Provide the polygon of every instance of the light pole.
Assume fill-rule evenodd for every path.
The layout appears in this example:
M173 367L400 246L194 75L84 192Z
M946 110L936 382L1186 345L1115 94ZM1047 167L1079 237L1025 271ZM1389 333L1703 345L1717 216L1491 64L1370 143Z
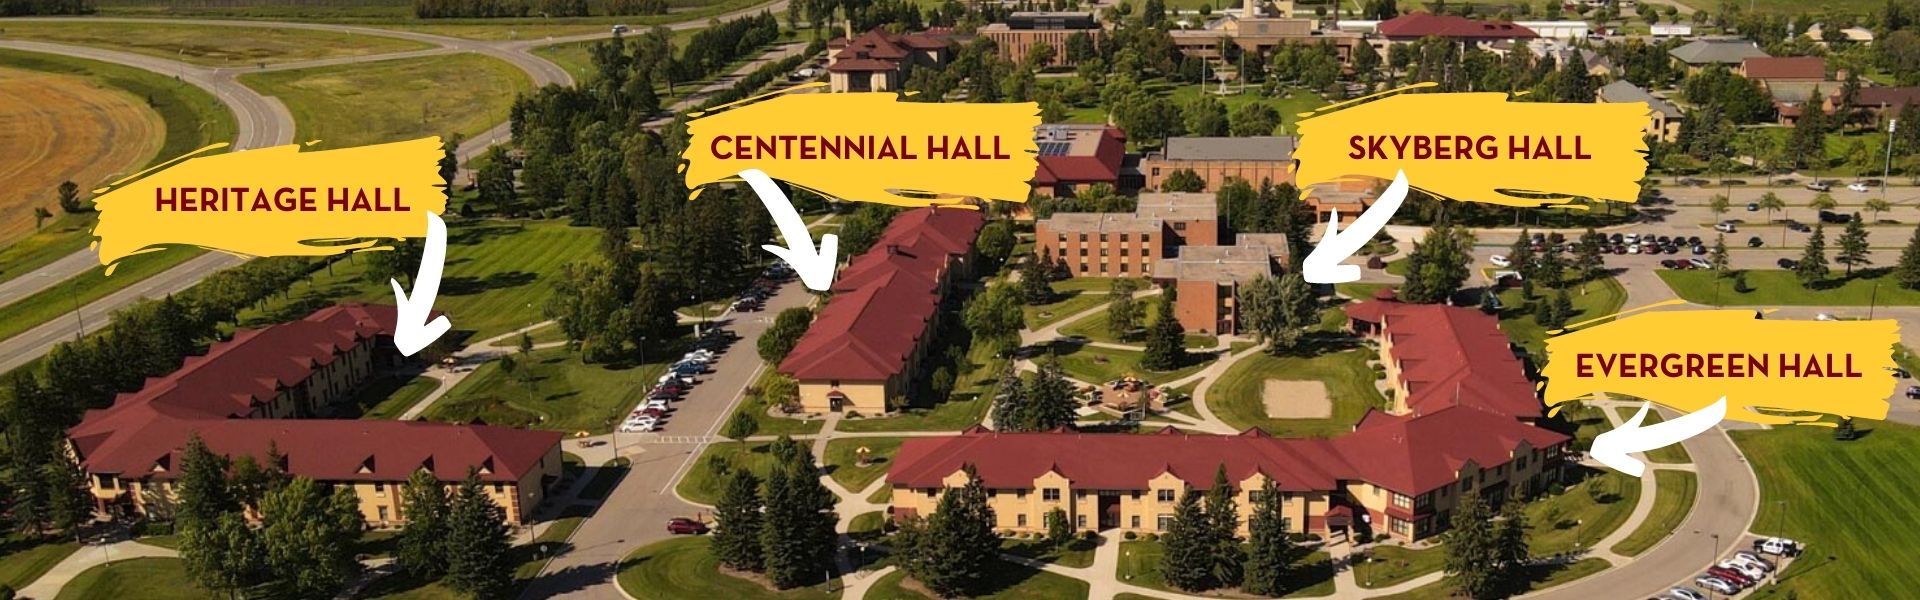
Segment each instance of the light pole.
M70 289L69 294L72 304L78 327L75 336L76 342L81 340L85 331L84 317L80 310L81 308L78 297L78 293L76 289ZM37 276L50 280L53 274L43 271Z
M1879 282L1876 280L1870 293L1869 320L1873 319L1875 309L1877 302L1877 290L1879 286Z
M1893 135L1897 128L1897 118L1890 118L1888 124L1887 131L1888 135L1885 153L1885 161L1883 165L1883 176L1881 182L1883 201L1889 201L1888 195L1888 181L1890 174L1891 148L1893 140Z

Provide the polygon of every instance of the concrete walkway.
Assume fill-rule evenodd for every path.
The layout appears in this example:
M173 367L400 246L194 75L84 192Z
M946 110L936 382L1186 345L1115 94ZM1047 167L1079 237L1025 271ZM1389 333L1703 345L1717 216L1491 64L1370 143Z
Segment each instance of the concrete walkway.
M19 598L50 600L56 597L61 589L75 577L86 570L111 562L137 558L160 557L178 557L177 551L132 541L121 541L110 544L85 546L67 557L31 584L19 590Z
M402 420L416 420L438 400L475 371L484 363L514 351L520 335L553 325L554 321L549 320L537 323L474 343L455 352L451 357L454 361L451 366L431 365L422 375L436 380L440 383L434 390L410 407L397 419ZM535 345L534 349L544 349L562 346L566 342L549 342ZM501 345L509 340L515 340L511 345Z

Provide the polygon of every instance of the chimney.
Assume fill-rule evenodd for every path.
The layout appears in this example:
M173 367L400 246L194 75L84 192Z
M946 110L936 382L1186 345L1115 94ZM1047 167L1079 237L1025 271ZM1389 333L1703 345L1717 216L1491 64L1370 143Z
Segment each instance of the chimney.
M844 19L843 23L844 25L845 37L850 43L854 38L854 31L852 26L850 9L843 8L842 11Z
M1258 17L1258 0L1244 0L1244 17L1250 19Z

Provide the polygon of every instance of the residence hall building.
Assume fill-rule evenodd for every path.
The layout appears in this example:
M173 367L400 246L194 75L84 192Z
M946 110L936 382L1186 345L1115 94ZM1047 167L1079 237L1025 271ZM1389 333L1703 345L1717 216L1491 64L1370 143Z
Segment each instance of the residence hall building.
M855 36L849 23L845 37L833 39L828 44L829 89L834 92L900 91L914 68L943 68L951 58L948 29L938 28L919 33L894 34L879 28Z
M854 411L869 415L882 414L903 401L938 325L958 310L948 301L957 282L969 276L976 261L973 243L986 220L979 210L928 207L906 211L895 217L868 251L850 260L833 283L833 294L777 370L797 380L800 409L807 412Z
M1260 136L1256 137L1170 137L1160 150L1148 153L1141 159L1140 166L1147 189L1160 189L1169 175L1180 170L1192 170L1206 184L1204 189L1217 191L1230 177L1250 182L1257 187L1264 181L1277 183L1293 181L1292 155L1297 145L1297 138L1290 136Z
M1035 128L1034 136L1037 152L1036 171L1031 183L1034 194L1050 197L1072 197L1096 184L1107 184L1118 190L1129 190L1139 187L1123 181L1130 160L1126 150L1127 135L1116 126L1096 124L1043 124Z
M1475 47L1492 50L1526 42L1541 37L1538 33L1527 27L1508 21L1477 20L1453 15L1438 15L1426 13L1408 13L1378 23L1376 27L1378 37L1371 40L1382 57L1387 56L1391 45L1412 43L1428 37L1437 37L1454 42L1464 47Z
M1073 66L1077 64L1066 57L1067 39L1075 33L1082 33L1088 36L1097 44L1105 31L1093 12L1014 12L1006 17L1004 21L985 25L976 29L976 34L994 40L1000 57L1017 63L1025 60L1030 49L1041 42L1049 45L1054 51L1052 59L1043 66Z
M1677 47L1669 51L1669 55L1692 74L1712 65L1721 65L1733 69L1738 69L1746 59L1770 56L1753 42L1745 39L1699 39Z
M1853 108L1866 110L1875 114L1877 118L1882 120L1897 117L1900 111L1909 103L1920 101L1920 86L1887 87L1883 86L1860 87L1856 93ZM1824 101L1824 107L1827 114L1832 114L1840 109L1842 90L1836 86L1828 92Z
M475 470L512 525L525 524L561 472L560 433L489 426L390 420L323 419L352 401L354 391L378 370L399 364L402 358L392 345L397 310L391 306L345 304L322 309L301 320L235 333L231 339L213 344L205 355L187 358L179 370L148 381L139 391L120 394L109 408L88 411L81 423L68 431L70 446L86 474L99 512L110 515L144 514L152 493L172 494L182 468L182 453L190 437L198 435L212 452L231 457L251 456L265 464L276 451L286 473L355 491L363 518L373 527L393 527L405 522L399 499L408 478L423 468L451 486Z
M1144 277L1153 273L1155 263L1186 245L1215 246L1220 243L1222 232L1214 193L1142 193L1133 213L1056 213L1035 223L1036 252L1062 262L1072 276L1111 277Z
M1240 287L1260 277L1275 275L1288 261L1288 248L1285 234L1237 234L1237 244L1230 246L1209 246L1185 245L1177 248L1177 256L1159 261L1154 268L1153 277L1157 282L1175 288L1175 315L1184 331L1220 335L1243 333L1238 312L1237 293Z
M1183 494L1209 491L1217 469L1224 467L1240 510L1243 536L1253 498L1271 482L1281 497L1288 530L1326 535L1334 530L1362 529L1408 542L1428 538L1448 529L1453 508L1462 494L1473 492L1497 504L1515 487L1535 493L1559 478L1569 437L1527 423L1541 412L1530 386L1520 390L1503 382L1525 378L1503 343L1495 354L1482 354L1492 336L1500 336L1496 319L1467 308L1401 305L1373 300L1350 312L1355 330L1401 338L1400 356L1382 356L1405 364L1394 372L1456 372L1457 394L1424 396L1410 410L1368 411L1349 432L1332 438L1281 439L1254 428L1236 435L1192 434L1168 428L1151 435L1068 432L996 433L977 426L954 436L910 439L901 446L886 476L892 491L890 513L895 520L928 515L943 491L968 483L964 467L971 464L989 492L998 530L1043 532L1046 513L1064 509L1076 529L1164 533ZM1447 324L1430 330L1417 322L1439 318Z
M1600 88L1596 95L1599 102L1620 103L1645 102L1651 110L1651 118L1645 129L1646 134L1655 136L1662 141L1673 142L1677 137L1681 123L1685 117L1684 113L1670 102L1652 95L1644 89L1630 82L1623 80L1616 80Z

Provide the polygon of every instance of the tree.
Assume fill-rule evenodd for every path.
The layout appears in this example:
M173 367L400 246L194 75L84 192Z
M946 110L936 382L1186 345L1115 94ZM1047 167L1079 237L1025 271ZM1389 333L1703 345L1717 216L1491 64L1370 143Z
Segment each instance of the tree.
M815 582L832 567L837 538L835 527L837 520L833 508L837 497L822 485L811 454L802 449L789 438L781 436L789 450L774 453L777 462L767 475L764 490L764 507L761 537L765 571L769 580L778 588L787 589Z
M914 578L941 597L969 595L982 591L991 577L990 571L997 565L1000 540L993 530L995 515L987 500L987 492L971 464L962 467L968 479L967 484L943 493L932 515L927 518L924 530L908 553L906 569Z
M1503 590L1524 589L1526 582L1525 569L1531 558L1528 535L1529 526L1525 508L1518 493L1509 493L1501 510L1499 522L1493 531L1494 560L1496 565L1499 583L1498 588Z
M1237 291L1241 315L1247 329L1253 332L1262 341L1273 341L1271 348L1275 353L1294 350L1308 330L1317 324L1318 300L1311 287L1295 272L1280 277L1260 276Z
M33 208L33 213L35 220L35 229L36 231L42 228L45 220L52 218L53 214L49 210L44 207L37 206Z
M1009 363L996 387L996 393L990 416L996 431L1021 431L1029 410L1025 387L1018 371Z
M1869 253L1867 234L1859 214L1855 213L1851 217L1838 240L1838 251L1834 262L1844 265L1846 276L1850 278L1852 269L1858 265L1867 265L1872 263Z
M1049 43L1042 41L1030 46L1024 58L1026 68L1035 69L1043 68L1053 62L1057 54L1056 49Z
M228 459L211 451L197 434L191 434L182 452L180 474L176 484L180 497L179 518L182 525L212 525L221 515L239 510L239 504L233 495L227 480Z
M1248 556L1240 591L1259 596L1281 596L1285 591L1299 553L1289 537L1279 490L1275 488L1273 480L1268 479L1261 490L1257 491L1251 498L1253 506L1249 517Z
M1826 278L1829 274L1829 269L1825 255L1824 228L1824 223L1816 223L1802 256L1793 269L1803 287L1811 288Z
M740 468L734 470L729 477L725 491L715 508L714 514L718 522L711 537L713 552L723 565L736 570L756 572L764 569L762 516L761 481L750 469Z
M1154 371L1171 371L1185 365L1187 361L1184 332L1174 314L1173 307L1176 301L1175 292L1171 287L1166 287L1161 300L1156 307L1156 317L1154 322L1149 325L1145 347L1140 363L1143 368Z
M976 241L976 247L983 258L987 261L990 267L996 268L1008 259L1017 241L1008 222L1001 220L993 220L983 227Z
M1142 284L1138 279L1124 277L1114 279L1110 285L1107 312L1108 333L1117 339L1125 340L1133 338L1140 327L1141 307L1133 297Z
M1398 292L1398 297L1405 302L1430 304L1447 301L1470 276L1471 249L1474 237L1467 229L1440 225L1429 229L1423 240L1415 243L1415 248L1405 260L1409 261L1406 281Z
M1225 465L1221 464L1217 468L1212 486L1206 494L1204 507L1208 525L1208 537L1211 548L1211 562L1210 575L1212 583L1218 587L1229 587L1241 585L1246 557L1237 538L1240 521L1232 487L1227 477Z
M443 581L451 589L482 599L503 598L510 592L513 567L508 561L509 537L504 511L484 490L477 470L471 470L453 494L448 515L448 527L444 534L448 548L447 573Z
M1920 226L1917 225L1906 246L1902 251L1894 270L1894 275L1901 286L1908 289L1920 288Z
M759 423L748 411L738 411L730 418L723 433L724 437L742 443L749 437L755 434L759 428Z
M57 190L57 204L65 214L76 214L87 210L79 195L79 188L72 180L62 181Z
M777 364L783 360L809 328L813 315L811 309L803 306L782 310L755 345L757 353L766 363Z
M934 370L929 377L929 390L933 395L935 401L945 401L952 391L955 384L955 377L948 366L942 365Z
M1891 205L1885 198L1871 198L1866 201L1864 206L1868 211L1872 213L1874 222L1878 222L1880 213L1893 209Z
M1018 293L1013 285L1003 283L991 285L985 290L969 298L962 310L963 323L976 342L987 344L1000 356L1008 353L1018 346L1018 333L1024 325L1024 314Z
M1022 265L1020 271L1021 279L1019 283L1022 300L1029 305L1043 305L1053 301L1054 292L1050 285L1052 275L1048 259L1040 254L1032 254Z
M1710 201L1708 206L1711 212L1714 214L1716 219L1730 211L1730 200L1725 194L1716 194Z
M1056 547L1064 547L1073 540L1073 531L1071 522L1065 510L1056 506L1045 515L1048 541Z
M1205 190L1206 182L1190 169L1178 169L1170 172L1161 185L1161 192L1200 192Z
M1190 135L1201 137L1223 137L1229 132L1229 114L1225 104L1210 95L1200 94L1187 103L1183 109L1183 121L1186 131Z
M1234 110L1230 117L1230 134L1235 137L1252 137L1273 135L1283 122L1279 111L1268 104L1253 102L1244 104Z
M486 163L474 174L478 193L475 201L490 207L498 214L506 214L516 198L515 175L516 166L511 156L504 151L504 146L495 146L488 150Z
M1607 271L1604 257L1601 252L1601 235L1590 227L1582 235L1576 249L1574 268L1582 281L1590 281L1605 275Z
M1501 582L1499 578L1498 543L1491 521L1492 515L1476 490L1459 495L1451 520L1452 527L1443 535L1445 553L1443 569L1456 593L1474 598L1497 598Z
M1571 319L1575 313L1569 292L1564 287L1557 290L1552 303L1552 324L1556 327L1564 327Z
M445 486L427 469L419 469L410 477L401 492L402 510L405 522L399 535L397 559L403 569L413 576L423 580L437 579L445 574L448 549L444 542L450 508Z
M1772 221L1772 216L1775 211L1783 211L1788 207L1783 199L1777 194L1771 191L1762 194L1756 203L1757 207L1768 212L1769 221Z
M463 136L457 133L448 136L444 139L442 147L442 155L438 162L438 172L448 193L451 194L455 188L455 178L458 172L459 158L457 153L458 147L463 140Z
M1858 437L1852 417L1843 417L1834 430L1833 435L1834 439L1840 441L1849 441Z
M273 576L270 586L286 598L324 598L333 596L360 567L354 557L357 543L365 526L359 507L358 495L348 486L328 487L307 478L294 478L288 483L268 492L261 502L261 524L258 532L269 569Z
M1821 211L1832 210L1838 206L1837 202L1829 192L1820 192L1809 202L1808 207L1817 211Z
M1022 390L1018 397L1023 401L1005 415L996 412L995 424L1002 431L1049 431L1064 427L1071 427L1076 419L1073 385L1066 380L1063 369L1056 357L1048 356L1038 361L1038 372L1021 384ZM1002 416L1007 417L1008 421L1001 421Z
M1200 504L1200 493L1188 490L1181 499L1162 539L1164 550L1161 562L1161 571L1167 583L1177 589L1188 591L1201 591L1212 589L1212 573L1214 544L1209 535L1211 528L1209 521Z
M233 596L261 585L272 575L265 546L254 529L239 512L231 512L222 515L213 522L205 525L196 525L182 529L180 552L187 571L196 583L208 590Z
M1727 277L1730 271L1728 253L1724 234L1717 234L1709 256L1709 261L1717 277Z

